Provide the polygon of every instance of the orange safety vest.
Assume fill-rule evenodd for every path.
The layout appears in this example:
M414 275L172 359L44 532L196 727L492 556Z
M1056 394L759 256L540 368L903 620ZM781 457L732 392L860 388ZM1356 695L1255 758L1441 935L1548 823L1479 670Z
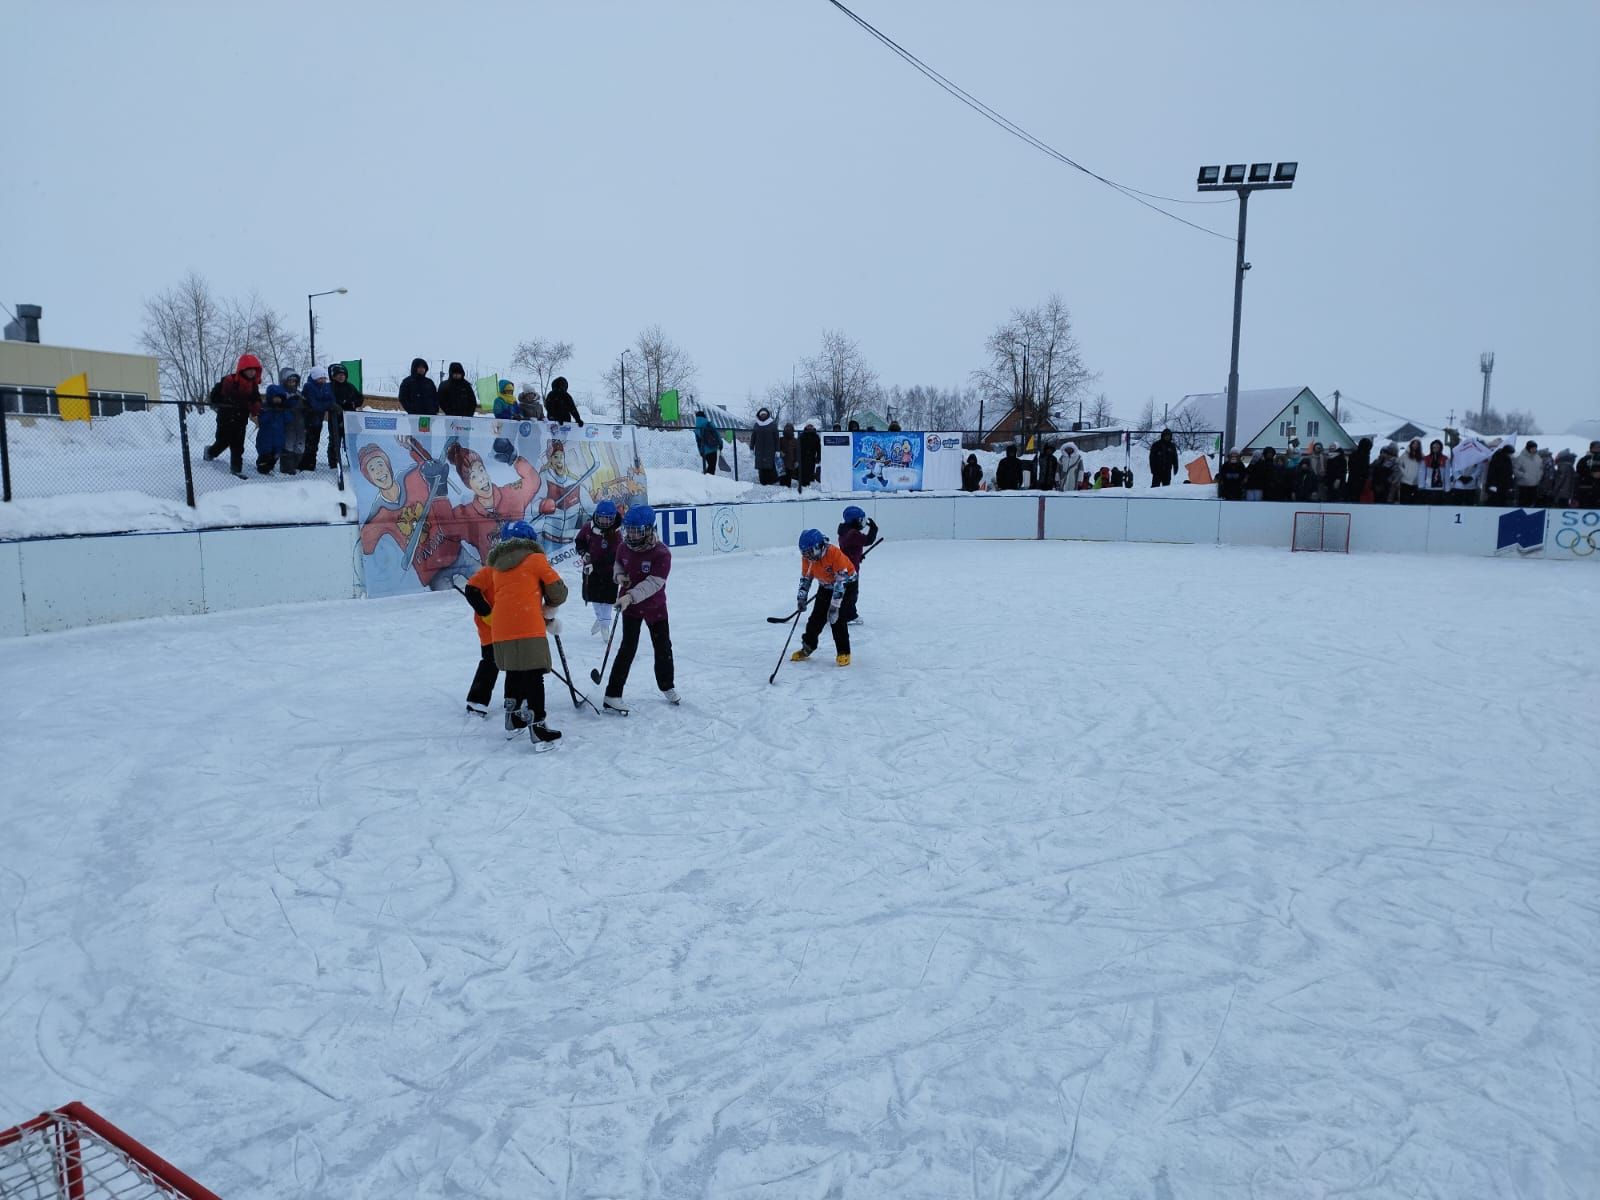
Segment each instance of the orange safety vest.
M856 570L846 554L835 545L829 543L821 559L814 561L802 555L802 577L816 580L824 587L832 587L836 581L842 578L846 583L856 578Z

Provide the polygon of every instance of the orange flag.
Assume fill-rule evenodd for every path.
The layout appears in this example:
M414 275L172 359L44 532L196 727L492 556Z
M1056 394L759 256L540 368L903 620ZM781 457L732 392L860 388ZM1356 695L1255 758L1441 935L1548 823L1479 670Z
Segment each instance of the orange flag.
M1214 480L1207 458L1203 454L1187 464L1188 481L1193 484L1212 484Z
M62 420L74 420L91 421L87 373L83 372L62 381L55 389L58 405L59 414Z

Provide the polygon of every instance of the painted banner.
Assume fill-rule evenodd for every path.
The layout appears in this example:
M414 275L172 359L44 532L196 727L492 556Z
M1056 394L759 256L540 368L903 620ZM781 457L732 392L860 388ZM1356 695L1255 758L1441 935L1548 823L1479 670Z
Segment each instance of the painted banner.
M960 490L961 443L959 434L911 431L852 431L850 433L823 433L822 485L829 490L874 494L899 491Z
M582 427L478 417L430 417L368 410L346 414L347 451L353 464L362 571L369 597L448 589L461 576L470 576L486 559L503 521L526 520L532 525L557 568L575 555L573 539L600 499L611 499L622 509L647 500L646 476L638 460L632 427L590 424Z

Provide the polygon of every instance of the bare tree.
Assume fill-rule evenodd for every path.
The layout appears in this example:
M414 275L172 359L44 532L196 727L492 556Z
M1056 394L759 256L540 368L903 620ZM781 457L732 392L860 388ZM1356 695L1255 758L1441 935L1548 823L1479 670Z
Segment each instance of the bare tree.
M687 389L697 377L698 369L689 354L665 336L660 325L653 325L639 332L626 365L626 397L629 419L641 424L653 424L659 420L658 398L663 391ZM614 362L608 367L605 377L609 394L615 396L621 393L623 363Z
M1093 401L1086 407L1084 419L1089 428L1098 429L1107 428L1115 424L1116 420L1112 405L1105 392L1097 393Z
M904 428L925 431L951 431L966 429L977 408L977 394L974 389L942 388L935 386L914 385L908 388L893 387L884 395L891 412L885 413Z
M216 296L205 278L192 270L179 283L144 302L143 326L138 340L143 349L158 360L161 385L170 398L194 404L204 403L211 388L219 379L233 369L246 341L234 306Z
M1142 435L1139 439L1141 444L1148 445L1154 440L1154 436L1151 432L1155 427L1156 417L1154 397L1149 397L1144 404L1136 421L1136 426Z
M1184 406L1169 414L1168 423L1174 434L1174 439L1180 449L1189 450L1210 451L1220 435L1220 431L1206 429L1208 422L1190 406Z
M854 411L868 404L880 395L877 375L867 365L858 345L841 331L824 330L820 352L801 363L802 391L808 405L816 404L825 422L843 426Z
M574 346L567 342L536 337L517 344L512 360L513 366L533 375L542 394L548 393L550 382L572 358L575 352Z
M999 403L1002 415L1009 409L1019 409L1022 422L1030 428L1062 414L1065 404L1097 377L1083 363L1080 348L1072 331L1070 314L1060 296L1053 293L1043 305L1017 310L990 335L985 344L989 365L973 373L973 381L989 401Z
M244 343L262 359L266 377L263 382L274 382L286 368L306 377L305 362L309 355L306 340L293 328L284 316L265 304L257 294L253 293L242 305L235 306L235 319L244 330Z

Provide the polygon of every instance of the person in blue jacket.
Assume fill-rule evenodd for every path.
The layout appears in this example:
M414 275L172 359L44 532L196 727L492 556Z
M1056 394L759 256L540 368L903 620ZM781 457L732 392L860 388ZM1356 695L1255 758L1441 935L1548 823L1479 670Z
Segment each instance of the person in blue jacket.
M268 386L265 391L259 416L256 442L258 473L268 476L281 463L281 473L286 476L295 475L303 449L303 411L304 398L300 390L300 374L289 367L279 371L279 382Z
M511 380L502 378L498 380L496 397L494 401L493 412L495 419L518 421L523 418L515 387Z
M721 435L703 410L697 410L694 427L697 449L702 459L704 475L716 475L718 458L722 444Z
M298 464L299 471L315 471L323 425L328 424L328 465L331 470L336 466L339 438L334 424L340 419L341 413L327 370L323 367L313 366L310 371L309 379L303 387L304 405L305 447Z

